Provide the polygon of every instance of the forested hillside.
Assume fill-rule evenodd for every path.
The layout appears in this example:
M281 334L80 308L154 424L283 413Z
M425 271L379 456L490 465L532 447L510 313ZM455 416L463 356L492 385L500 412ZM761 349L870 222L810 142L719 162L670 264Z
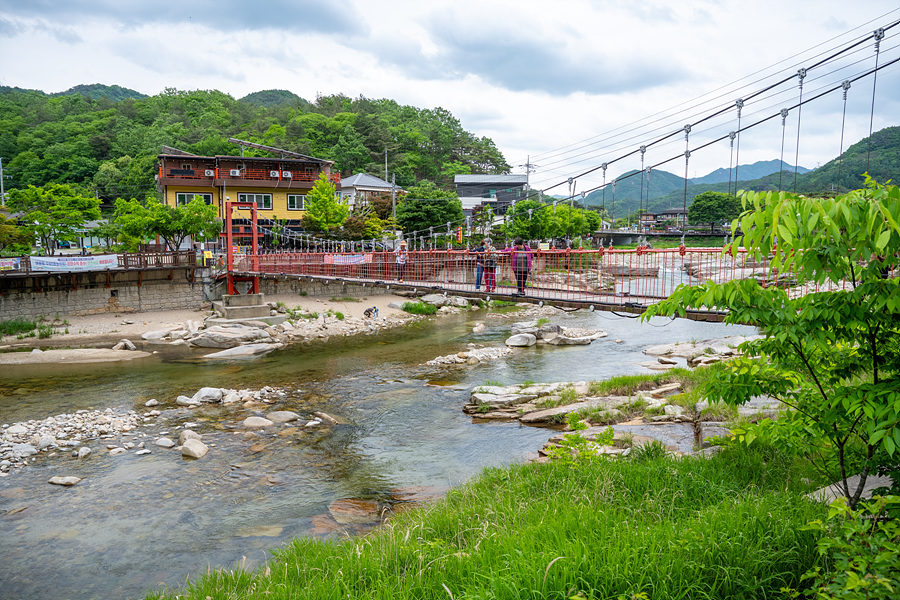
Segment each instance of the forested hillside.
M83 92L52 96L39 91L10 88L0 89L0 148L7 188L50 183L72 183L82 185L106 199L144 197L155 193L154 164L163 144L201 155L235 154L239 149L227 139L234 137L335 161L335 167L345 175L361 171L384 177L385 149L390 173L395 174L399 186L408 187L425 178L445 187L451 186L455 173L503 173L510 167L491 139L470 134L451 113L441 108L427 109L399 105L394 100L321 96L311 103L284 90L267 90L237 100L219 91L182 91L171 89L154 96L113 101L108 93L118 86L102 86L107 93L91 98L92 86L85 86Z

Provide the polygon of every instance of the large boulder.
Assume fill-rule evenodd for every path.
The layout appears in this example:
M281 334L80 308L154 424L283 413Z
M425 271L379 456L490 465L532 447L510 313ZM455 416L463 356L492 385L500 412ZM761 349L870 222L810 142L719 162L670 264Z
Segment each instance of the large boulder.
M205 355L203 359L242 359L258 357L280 348L284 346L279 343L257 343L242 345Z
M153 330L146 332L141 336L143 340L148 341L154 341L161 340L167 337L172 329L164 329L162 330Z
M442 295L438 294L426 294L419 299L426 303L441 307L448 303L448 298Z
M192 403L214 403L221 402L223 398L223 390L220 388L208 387L204 387L197 391L192 398Z
M535 345L537 340L535 335L528 333L523 333L521 334L517 334L512 336L505 341L505 345L512 347L529 347Z
M214 326L199 332L189 340L191 345L201 347L220 348L224 349L233 348L242 344L271 339L270 334L263 329L254 327L234 326Z

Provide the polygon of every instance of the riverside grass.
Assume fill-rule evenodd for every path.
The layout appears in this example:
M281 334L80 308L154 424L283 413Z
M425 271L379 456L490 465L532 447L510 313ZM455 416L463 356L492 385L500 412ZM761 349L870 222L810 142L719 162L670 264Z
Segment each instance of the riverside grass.
M754 447L727 447L718 456L673 458L645 452L630 460L596 458L566 465L560 463L519 465L491 469L449 493L446 499L431 506L399 514L371 535L339 542L300 538L279 551L267 565L252 573L238 569L208 571L179 591L152 594L147 598L240 599L501 599L733 599L781 597L781 587L801 587L800 575L817 563L816 534L803 528L808 522L823 517L826 509L801 497L812 482L803 484L803 466L767 446Z

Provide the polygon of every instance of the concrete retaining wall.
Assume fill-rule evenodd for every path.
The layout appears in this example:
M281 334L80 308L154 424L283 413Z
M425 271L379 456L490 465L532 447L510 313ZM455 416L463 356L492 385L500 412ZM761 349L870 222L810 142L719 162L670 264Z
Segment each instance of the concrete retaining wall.
M125 313L160 310L201 308L225 294L225 283L212 280L210 269L174 268L168 269L115 271L33 276L29 277L0 277L0 320L49 318L106 313ZM301 281L289 278L260 278L261 292L267 295L290 294L327 297L358 297L389 294L389 290L379 287L331 282L327 285L320 281ZM245 284L238 284L240 292L245 292Z

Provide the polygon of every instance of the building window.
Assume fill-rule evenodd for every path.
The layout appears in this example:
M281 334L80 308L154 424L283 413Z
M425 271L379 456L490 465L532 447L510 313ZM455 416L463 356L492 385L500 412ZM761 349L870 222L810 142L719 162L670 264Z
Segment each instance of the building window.
M202 198L207 205L212 205L212 195L203 193L176 193L176 206L183 206L187 204L192 201L195 196Z
M305 210L306 195L293 195L289 194L287 197L287 206L288 210Z
M182 164L181 167L182 170L191 170L193 169L193 165L187 164Z
M261 210L272 210L272 194L242 194L237 195L240 202L252 202L257 204L257 208Z

